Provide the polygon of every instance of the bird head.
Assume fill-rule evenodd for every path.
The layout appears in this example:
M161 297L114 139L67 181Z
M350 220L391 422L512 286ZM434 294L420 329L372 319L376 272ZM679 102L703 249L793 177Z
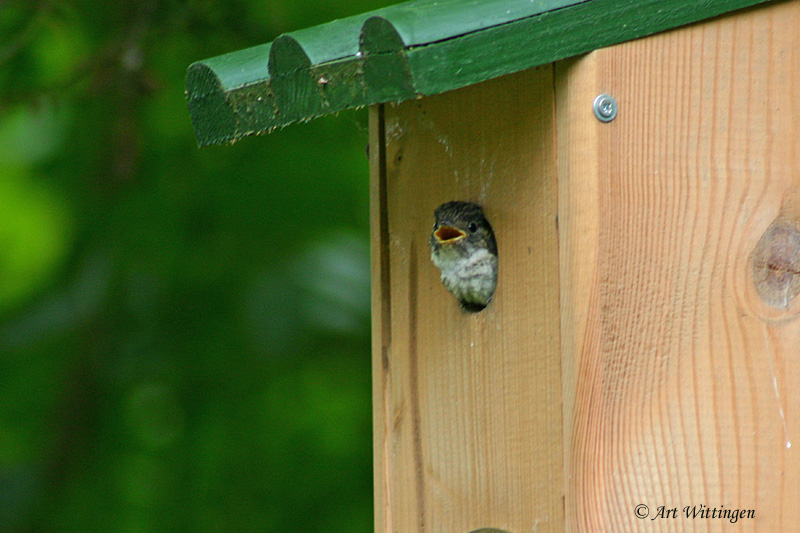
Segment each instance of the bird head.
M457 201L452 201L441 205L434 211L435 221L431 240L432 246L449 246L456 245L473 247L478 246L486 247L493 254L497 253L495 241L491 227L480 206L472 203Z

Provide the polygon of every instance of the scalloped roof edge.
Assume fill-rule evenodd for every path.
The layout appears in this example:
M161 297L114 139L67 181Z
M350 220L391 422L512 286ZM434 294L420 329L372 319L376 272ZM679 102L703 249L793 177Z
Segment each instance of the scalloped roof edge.
M437 94L720 15L771 0L627 0L414 0L401 4L281 35L274 42L199 61L189 66L186 81L187 104L199 146L232 143L245 136L266 133L277 128L347 109Z

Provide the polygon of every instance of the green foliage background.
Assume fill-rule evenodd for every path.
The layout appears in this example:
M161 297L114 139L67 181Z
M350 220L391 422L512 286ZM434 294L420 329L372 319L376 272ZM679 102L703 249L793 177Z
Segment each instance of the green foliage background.
M184 75L190 62L273 40L278 34L391 4L387 0L227 0L98 2L94 0L8 0L0 3L0 531L368 531L372 529L371 407L370 402L367 126L365 112L344 113L227 146L197 150L184 98Z

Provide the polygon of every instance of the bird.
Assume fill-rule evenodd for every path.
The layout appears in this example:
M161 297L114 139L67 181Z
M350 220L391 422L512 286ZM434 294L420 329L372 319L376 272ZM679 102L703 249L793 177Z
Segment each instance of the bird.
M498 273L498 257L497 246L493 230L480 205L462 201L450 201L439 206L434 212L434 226L430 237L431 259L435 266L441 271L441 280L448 291L454 295L465 311L476 312L483 310L491 300L496 288Z

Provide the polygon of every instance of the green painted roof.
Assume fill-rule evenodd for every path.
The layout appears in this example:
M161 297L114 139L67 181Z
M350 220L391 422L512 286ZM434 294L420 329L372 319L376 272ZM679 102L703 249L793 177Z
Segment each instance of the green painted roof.
M236 141L240 138L345 109L436 94L683 25L767 1L763 0L416 0L282 35L271 43L196 62L188 68L186 85L189 110L199 146Z

